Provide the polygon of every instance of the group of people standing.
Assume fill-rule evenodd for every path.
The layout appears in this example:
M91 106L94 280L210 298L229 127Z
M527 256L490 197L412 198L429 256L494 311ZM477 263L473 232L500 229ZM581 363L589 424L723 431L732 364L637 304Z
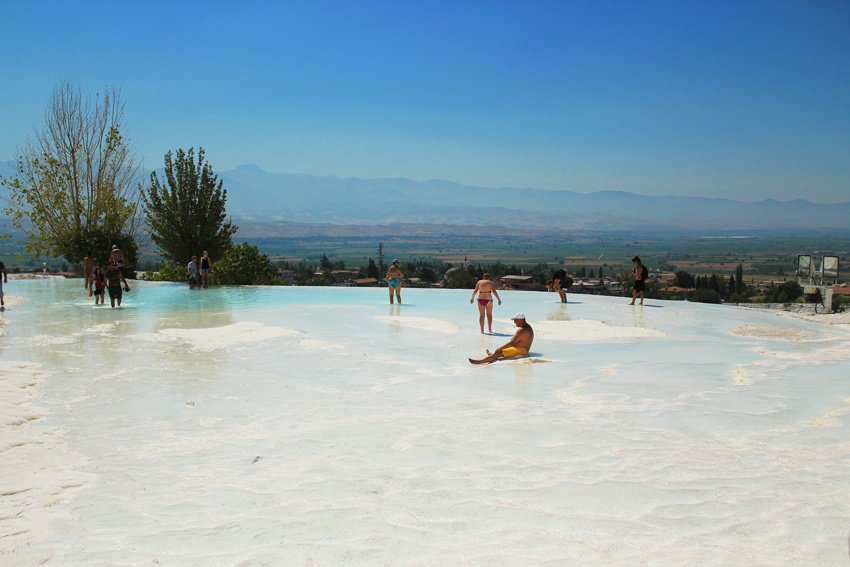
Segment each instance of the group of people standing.
M109 254L106 268L99 267L93 258L85 257L83 261L85 286L89 297L94 296L96 305L105 304L105 294L108 290L111 307L121 306L123 292L129 292L130 289L124 276L124 255L117 245L113 245Z
M193 255L187 265L187 274L191 290L197 287L209 288L209 279L211 272L211 260L208 251L204 250L199 262L197 256Z
M486 364L502 358L510 358L527 355L531 342L534 338L534 332L522 313L518 313L512 319L519 328L512 339L491 353L488 349L486 358L475 360L470 358L469 362L476 364ZM489 273L484 273L475 285L468 303L475 303L475 296L478 295L478 325L484 334L484 322L487 321L487 331L493 334L493 298L501 305L502 301ZM632 259L634 280L632 287L632 302L628 305L634 305L639 294L642 306L646 287L646 279L649 275L649 271L637 255ZM404 277L399 261L396 257L387 271L387 286L389 290L391 304L395 301L401 302L401 282ZM567 273L563 268L554 273L547 287L557 292L562 304L567 302L567 288L569 284Z
M488 364L503 358L514 358L528 355L534 336L533 328L527 323L524 314L518 313L512 319L518 329L509 341L494 351L487 350L487 356L480 359L469 358L469 362L473 364ZM501 306L501 300L488 274L484 273L482 277L477 283L471 297L470 304L474 302L476 294L478 294L479 324L483 334L484 328L485 314L487 320L489 333L492 333L492 312L493 304L492 299L493 295ZM631 306L640 295L640 305L643 305L645 290L645 282L648 277L648 269L643 265L639 256L634 256L632 260L633 268L632 272L634 277ZM564 287L564 283L568 277L565 270L559 269L553 275L548 287L558 292L562 303L566 303L566 291Z

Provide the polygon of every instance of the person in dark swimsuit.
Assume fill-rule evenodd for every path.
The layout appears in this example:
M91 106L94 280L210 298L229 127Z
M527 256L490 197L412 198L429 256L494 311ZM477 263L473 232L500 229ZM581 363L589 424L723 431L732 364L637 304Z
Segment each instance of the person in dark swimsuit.
M203 288L209 288L209 275L211 271L211 261L207 251L204 251L202 256L200 260L200 270L201 284Z
M494 294L500 306L501 304L501 299L496 291L494 283L491 281L488 273L484 273L481 280L478 281L470 299L471 305L474 301L477 292L479 295L478 302L479 318L479 322L481 333L484 333L484 321L486 316L488 324L489 333L492 333L493 306L492 297Z
M635 279L633 286L633 295L632 300L629 305L634 305L637 295L640 294L640 305L643 305L645 290L645 281L648 276L648 269L643 265L639 256L635 256L632 260L634 266L633 271Z

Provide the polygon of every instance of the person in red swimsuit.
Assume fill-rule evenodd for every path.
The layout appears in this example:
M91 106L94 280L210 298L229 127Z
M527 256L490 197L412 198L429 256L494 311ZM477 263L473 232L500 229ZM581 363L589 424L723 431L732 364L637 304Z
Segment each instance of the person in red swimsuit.
M479 294L478 302L479 316L479 322L481 333L484 333L484 322L486 314L488 325L488 332L492 334L493 304L492 297L494 294L499 305L501 305L501 300L495 288L494 284L490 279L488 273L484 273L481 279L477 283L470 299L471 304L474 302L476 294Z

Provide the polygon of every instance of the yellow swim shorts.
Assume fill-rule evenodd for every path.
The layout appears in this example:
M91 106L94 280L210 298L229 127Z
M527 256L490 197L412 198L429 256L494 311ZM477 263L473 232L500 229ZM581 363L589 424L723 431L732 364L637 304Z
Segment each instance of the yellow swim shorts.
M509 347L502 349L502 354L505 358L509 358L528 355L528 350L514 347Z

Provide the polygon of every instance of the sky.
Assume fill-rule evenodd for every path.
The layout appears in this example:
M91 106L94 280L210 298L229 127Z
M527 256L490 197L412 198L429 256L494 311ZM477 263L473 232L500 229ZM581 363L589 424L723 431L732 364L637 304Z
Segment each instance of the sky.
M118 87L127 105L123 132L147 168L161 167L166 150L201 146L217 172L251 162L270 172L369 178L443 179L483 187L524 187L585 192L612 190L643 194L721 197L747 201L804 199L824 203L850 201L850 4L847 0L577 1L508 0L284 1L40 1L0 0L0 160L10 160L42 124L53 90L65 81L91 94Z

